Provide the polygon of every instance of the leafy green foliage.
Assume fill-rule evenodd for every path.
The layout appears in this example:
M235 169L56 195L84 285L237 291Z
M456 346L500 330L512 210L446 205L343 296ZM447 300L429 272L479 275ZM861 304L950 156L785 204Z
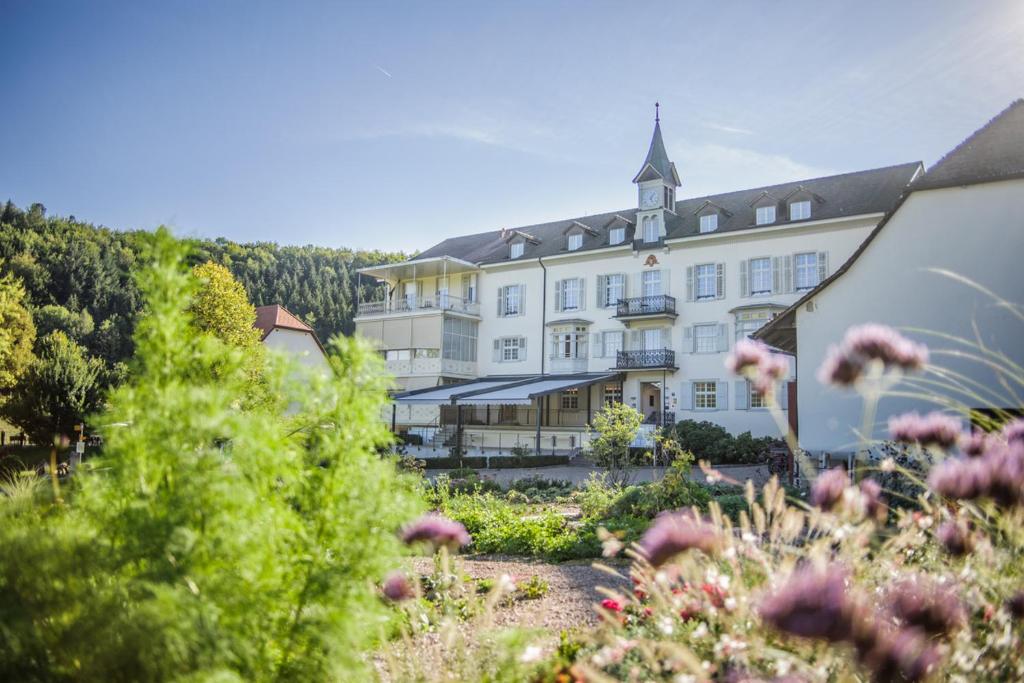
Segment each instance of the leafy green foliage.
M630 464L630 447L636 436L643 419L642 414L630 406L620 403L609 403L595 414L591 428L597 434L590 440L589 447L591 456L598 465L609 469L615 475Z
M0 392L11 388L29 367L33 359L33 346L37 333L32 318L24 305L25 291L21 283L9 274L2 274L0 278Z
M201 330L212 334L225 343L247 349L255 349L260 341L260 332L253 327L256 317L255 309L249 300L244 288L224 266L209 261L192 269L192 275L201 283L192 298L189 308L196 326Z
M12 392L9 398L0 408L5 418L28 434L36 444L51 444L55 435L71 436L75 425L85 420L86 416L98 407L101 387L100 380L104 368L101 360L87 356L84 349L60 331L55 331L40 340L38 354Z
M140 272L139 287L149 304L136 329L137 363L131 381L114 391L100 423L106 424L104 455L85 463L58 505L44 486L20 504L0 499L0 680L98 681L165 680L360 680L369 675L361 653L390 618L371 586L399 563L400 546L394 531L419 509L412 480L398 477L392 462L376 455L390 439L377 417L387 394L379 359L359 342L335 340L329 376L276 358L266 371L277 401L245 411L238 406L249 386L246 353L209 335L195 335L185 311L195 284L181 264L179 250L163 230L153 240L152 267Z
M707 421L682 420L675 427L675 439L681 449L691 452L697 460L707 460L713 464L749 464L763 462L770 447L777 440L770 437L752 437L749 431L734 436L718 424Z

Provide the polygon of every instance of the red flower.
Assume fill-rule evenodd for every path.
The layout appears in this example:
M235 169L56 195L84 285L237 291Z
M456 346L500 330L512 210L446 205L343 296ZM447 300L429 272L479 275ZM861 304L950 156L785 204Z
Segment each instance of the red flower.
M648 607L644 607L643 612L643 614L644 618L648 618L652 616L653 612L652 608Z
M600 604L605 609L617 613L621 612L623 608L621 604L616 600L609 598L605 598L607 599L602 600Z
M720 587L705 582L701 587L702 591L707 594L712 604L716 607L722 607L724 603L725 593Z

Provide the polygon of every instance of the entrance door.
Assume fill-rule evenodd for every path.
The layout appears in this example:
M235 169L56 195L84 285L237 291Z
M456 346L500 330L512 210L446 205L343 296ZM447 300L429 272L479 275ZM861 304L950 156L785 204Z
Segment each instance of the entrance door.
M656 422L660 415L662 402L660 382L641 382L641 411L644 416L645 422Z

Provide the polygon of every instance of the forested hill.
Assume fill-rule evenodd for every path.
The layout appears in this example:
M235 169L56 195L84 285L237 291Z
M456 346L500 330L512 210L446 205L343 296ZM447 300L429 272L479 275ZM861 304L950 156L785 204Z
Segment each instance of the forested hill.
M142 303L131 276L140 259L145 234L140 231L116 231L68 217L47 216L43 205L35 204L25 211L7 201L0 215L0 269L22 278L40 336L53 329L64 329L93 355L103 358L110 366L131 356L131 332ZM356 272L359 267L408 258L406 254L377 251L359 251L312 246L281 246L274 243L239 244L225 239L188 241L193 245L191 260L196 263L212 260L227 266L246 289L253 305L280 303L311 325L324 342L337 333L352 333L356 302ZM364 297L372 285L364 278Z

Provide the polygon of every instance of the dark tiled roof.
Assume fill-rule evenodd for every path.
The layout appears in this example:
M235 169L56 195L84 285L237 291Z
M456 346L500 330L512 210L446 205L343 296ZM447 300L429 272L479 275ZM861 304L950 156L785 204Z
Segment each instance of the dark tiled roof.
M661 178L675 183L678 178L674 164L669 160L660 127L660 122L656 122L655 127L648 153L642 166L634 180L635 183L643 174L648 165L652 167Z
M912 185L912 190L933 189L943 187L964 185L1024 175L1024 99L1018 99L942 158Z
M708 201L725 210L719 217L719 233L765 228L789 224L782 198L801 188L820 197L822 201L814 200L810 221L884 212L889 209L921 167L919 161L900 165L677 201L676 216L669 216L666 227L668 239L691 237L698 234L699 217L695 213ZM564 232L574 222L582 223L596 231L594 235L584 233L581 252L608 246L608 229L622 224L620 217L627 220L626 243L631 242L634 236L637 208L630 208L611 212L513 228L538 238L539 244L526 243L521 260L567 253ZM447 239L421 253L417 258L437 257L446 255L480 264L509 261L509 249L499 230ZM763 226L755 226L753 202L766 192L779 199L778 222Z

